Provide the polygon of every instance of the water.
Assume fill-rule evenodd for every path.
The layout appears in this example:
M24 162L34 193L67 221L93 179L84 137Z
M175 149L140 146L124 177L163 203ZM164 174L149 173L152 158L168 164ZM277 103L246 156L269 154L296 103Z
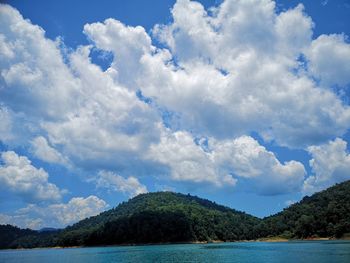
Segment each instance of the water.
M92 262L97 263L120 262L140 263L153 262L237 262L241 263L252 262L281 262L285 263L304 262L310 263L313 262L322 263L339 262L350 263L350 241L307 241L305 242L283 242L279 243L257 242L242 242L228 243L206 244L187 244L165 245L139 246L126 246L104 247L82 248L50 249L16 250L0 250L0 262L28 262L32 263L43 262L57 263L62 262L87 263Z

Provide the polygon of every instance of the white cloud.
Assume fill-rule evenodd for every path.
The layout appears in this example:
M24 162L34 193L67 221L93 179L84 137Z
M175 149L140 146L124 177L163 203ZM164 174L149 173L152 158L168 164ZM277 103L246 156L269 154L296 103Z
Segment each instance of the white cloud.
M280 13L276 13L274 1L238 0L225 1L208 11L196 1L178 0L172 10L173 21L167 25L156 25L153 30L153 37L166 44L168 48L158 48L152 45L152 39L142 27L131 27L113 19L85 25L84 32L91 41L91 46L81 46L62 55L59 42L46 38L44 30L22 17L19 12L8 5L0 5L0 121L0 139L14 149L13 142L32 151L35 156L48 162L58 163L94 173L103 170L117 171L112 180L117 181L115 189L131 181L124 175L133 174L132 183L139 182L137 178L153 169L155 177L168 176L173 180L209 184L220 186L248 182L251 189L263 194L272 194L298 191L305 174L302 164L295 161L281 163L274 154L247 135L256 132L267 141L273 141L277 144L300 149L325 142L336 136L340 137L349 129L350 109L328 86L332 84L343 84L348 82L348 45L344 36L322 36L312 42L313 22L305 13L302 5ZM113 62L105 72L90 60L90 51L93 46L113 53ZM161 115L167 110L177 116L175 125L169 118L170 128L164 132ZM195 143L193 137L208 137L210 149ZM145 103L138 98L137 89L153 103ZM323 54L332 57L331 66L325 64ZM313 77L321 78L322 89ZM299 57L306 57L306 63Z
M117 70L118 81L124 84L127 84L130 89L137 89L137 87L133 81L139 70L139 60L144 53L150 53L155 48L151 46L151 39L143 27L139 26L133 27L124 25L121 22L114 19L107 19L102 23L98 23L86 24L83 31L94 43L101 50L112 51L116 59L111 66Z
M303 189L305 193L310 194L324 189L334 184L350 179L350 154L347 150L347 142L339 138L338 138L333 141L330 141L326 144L318 146L311 146L307 149L312 156L312 158L310 161L310 165L314 174L305 180Z
M288 10L279 14L276 18L275 27L276 33L278 40L278 52L280 52L286 56L291 56L292 59L298 57L300 53L305 51L310 44L312 39L312 29L314 25L310 17L306 16L308 15L304 13L304 8L302 4L299 4L296 8Z
M249 181L249 190L268 195L294 192L300 190L306 173L304 167L301 163L294 161L287 162L283 164L279 162L272 152L268 151L255 140L248 136L243 136L232 140L218 141L214 139L208 139L209 148L206 150L205 145L197 144L189 133L181 131L173 133L164 132L160 143L151 147L148 157L170 167L172 179L179 181L187 181L201 183L209 183L216 186L234 186L236 182L243 178Z
M350 44L347 43L347 37L344 35L337 35L322 35L313 41L307 53L310 65L310 71L315 77L320 79L323 84L328 85L332 85L336 84L342 86L344 86L350 83Z
M130 169L138 162L142 161L140 157L151 142L155 141L159 137L158 124L160 120L155 111L148 105L138 99L135 93L114 82L112 70L104 72L97 66L91 63L89 56L90 47L81 47L75 52L70 55L72 69L79 79L85 94L78 99L80 106L72 116L64 121L45 122L41 125L48 133L49 141L61 147L66 156L75 163L85 168L89 167L97 170L109 168L120 169L128 164Z
M43 29L38 26L33 25L29 20L24 20L20 13L16 10L8 5L1 4L0 7L0 44L3 48L0 49L0 83L1 87L0 92L1 101L15 112L24 112L33 118L40 116L46 118L63 118L67 116L64 114L76 104L75 98L79 95L79 88L77 82L69 71L64 62L58 46L59 43L45 38L45 33Z
M252 187L251 191L255 191L261 194L269 195L298 192L302 185L306 172L303 165L299 162L295 161L290 161L282 163L275 157L274 153L268 151L265 147L260 145L256 140L248 136L242 136L233 140L229 140L221 142L214 142L213 145L215 162L220 163L227 167L226 169L232 169L232 172L239 177L245 178L249 180L249 187Z
M125 178L112 172L108 171L101 171L98 173L97 182L97 187L110 189L110 190L127 194L130 198L143 193L147 193L148 191L145 185L141 184L138 179L132 176Z
M61 193L57 186L48 182L48 175L46 171L41 168L37 168L32 165L31 162L27 157L17 155L14 151L1 152L0 177L0 188L4 191L8 191L17 195L27 202L42 201L58 201L61 197Z
M17 210L13 215L0 214L0 224L14 224L20 227L24 228L39 229L45 227L52 227L61 228L74 223L91 216L95 216L107 208L107 205L105 201L95 196L92 195L86 198L78 197L73 198L67 203L54 204L44 207L32 204L24 208Z
M72 167L91 169L124 168L130 163L129 167L136 167L136 163L142 163L141 156L149 143L159 138L158 125L160 118L150 106L139 100L134 92L114 81L116 70L110 69L104 73L97 65L92 64L89 57L90 47L81 47L65 55L70 64L65 64L58 43L45 38L43 29L33 25L22 17L16 10L7 5L1 5L0 10L3 23L0 30L1 38L5 47L3 53L4 59L0 63L1 78L0 105L4 104L1 117L4 121L4 125L0 132L2 141L12 144L19 141L20 146L30 147L36 156L46 161L70 165L67 160L71 160ZM124 34L142 34L142 29L129 30ZM43 141L44 136L49 144ZM137 36L129 41L137 40ZM9 112L14 114L4 114Z
M231 185L231 186L235 185L236 181L230 174L220 174L216 169L214 161L210 153L205 152L200 146L195 144L192 137L189 133L181 131L171 133L168 131L164 131L160 143L151 146L149 154L149 158L165 165L169 166L172 179L178 181L183 181L199 183L209 183L215 186Z
M9 112L7 108L3 107L2 108L0 104L0 124L1 122L0 131L0 141L4 141L3 142L11 140L14 137L11 132L12 128L12 120Z
M31 141L32 149L34 156L44 161L51 163L55 163L64 165L69 166L69 163L67 159L62 156L62 154L52 147L49 144L45 137L41 136L38 136Z
M304 63L298 58L310 49L313 23L303 11L302 5L279 14L274 13L274 3L270 1L225 1L209 15L200 4L184 0L177 2L172 11L174 22L166 26L155 26L154 35L168 45L179 67L174 66L164 50L152 55L145 53L141 60L141 65L144 69L143 74L139 75L138 84L144 95L151 97L160 104L173 111L178 112L181 117L182 128L203 135L226 139L247 134L253 131L257 132L267 140L273 140L282 145L301 149L306 146L321 143L335 136L342 136L350 125L350 109L331 90L320 89L306 71ZM333 69L343 66L335 61Z

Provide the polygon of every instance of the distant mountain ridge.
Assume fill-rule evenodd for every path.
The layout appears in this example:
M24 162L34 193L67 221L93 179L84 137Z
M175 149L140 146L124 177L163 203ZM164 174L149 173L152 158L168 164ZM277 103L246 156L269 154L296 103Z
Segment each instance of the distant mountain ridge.
M41 228L41 229L37 231L39 232L56 232L60 230L60 229L48 227L44 227L46 228Z
M331 237L341 237L345 234L350 232L350 180L315 194L310 197L305 197L299 202L274 215L261 219L195 196L169 192L161 192L142 194L120 204L116 207L100 214L80 221L62 230L41 232L28 229L24 230L8 225L0 226L0 248L36 247L53 246L84 246L124 244L191 242L199 241L210 242L215 240L228 241L249 240L272 236L278 236L286 238Z

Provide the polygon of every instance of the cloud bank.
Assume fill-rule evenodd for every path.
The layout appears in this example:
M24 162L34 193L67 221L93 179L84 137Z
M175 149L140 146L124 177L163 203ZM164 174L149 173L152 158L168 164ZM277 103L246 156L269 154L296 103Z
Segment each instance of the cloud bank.
M0 4L0 141L11 151L3 152L0 170L0 180L7 189L21 198L43 218L36 226L50 221L57 225L67 224L85 216L95 214L106 206L105 201L96 197L74 197L67 203L61 202L62 194L57 186L49 182L48 173L33 166L28 158L35 158L50 164L65 167L72 173L91 174L97 188L132 196L149 191L150 186L144 183L145 178L157 185L174 182L195 187L209 186L215 189L225 188L233 191L242 190L264 195L272 195L301 192L310 193L350 177L347 169L348 157L344 136L349 129L350 109L344 97L350 84L350 47L346 35L323 35L313 38L314 23L301 6L281 12L276 11L275 2L270 0L231 0L206 10L199 2L185 0L178 0L171 10L172 21L164 25L157 25L148 33L142 26L131 27L113 18L85 25L83 31L91 44L71 49L59 38L52 40L46 37L44 29L23 18L17 10L8 5ZM83 202L87 212L72 219L47 219L36 204L43 201L49 202L59 210ZM296 160L281 161L275 153L268 149L269 144L302 150L310 154L311 175L301 162ZM113 59L107 70L103 70L91 60L91 50L112 53ZM19 155L15 152L18 147L26 148L28 157Z

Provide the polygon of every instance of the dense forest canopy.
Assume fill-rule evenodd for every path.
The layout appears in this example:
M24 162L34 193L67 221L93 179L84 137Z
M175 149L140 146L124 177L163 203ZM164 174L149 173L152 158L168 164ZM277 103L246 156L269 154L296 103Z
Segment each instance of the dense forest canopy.
M52 231L35 231L27 229L21 229L8 225L0 225L0 248L6 248L60 246L86 246L99 245L153 243L175 242L210 241L216 240L227 241L249 240L272 236L278 236L288 238L333 237L339 238L350 232L350 180L315 194L310 197L306 196L299 202L272 216L261 219L195 196L169 192L162 192L142 194L122 203L113 209L104 212L99 215L85 219L62 230Z

